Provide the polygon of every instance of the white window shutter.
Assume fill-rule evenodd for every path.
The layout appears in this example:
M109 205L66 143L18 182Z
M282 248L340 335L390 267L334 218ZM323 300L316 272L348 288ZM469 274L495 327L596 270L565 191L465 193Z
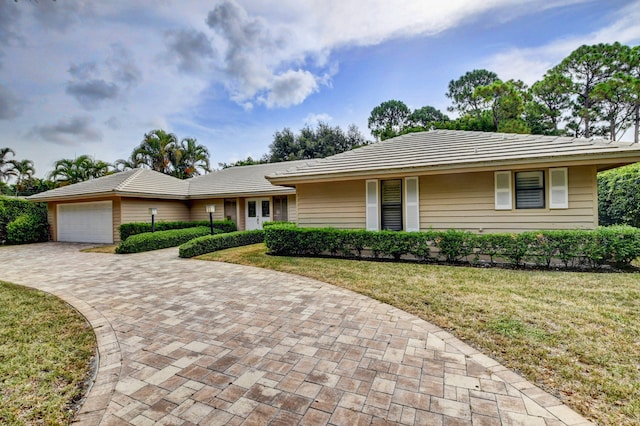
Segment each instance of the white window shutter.
M553 168L549 169L549 209L568 209L568 169L566 168Z
M495 210L512 210L512 204L511 171L499 171L494 173L495 187Z
M406 229L404 230L411 232L420 230L419 209L419 177L407 177L405 180L405 205Z
M379 230L379 217L378 194L378 180L366 180L366 229L371 231L375 231Z

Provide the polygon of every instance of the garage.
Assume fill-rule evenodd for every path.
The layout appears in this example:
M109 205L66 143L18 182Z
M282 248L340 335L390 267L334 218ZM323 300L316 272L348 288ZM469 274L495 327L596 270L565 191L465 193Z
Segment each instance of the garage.
M104 201L100 202L89 202L83 203L61 204L57 205L57 223L58 241L73 242L102 243L113 244L113 232L112 201Z

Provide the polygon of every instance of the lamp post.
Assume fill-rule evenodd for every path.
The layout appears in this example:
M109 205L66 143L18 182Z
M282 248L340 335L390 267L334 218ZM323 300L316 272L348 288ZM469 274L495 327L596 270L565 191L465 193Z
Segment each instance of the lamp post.
M149 214L151 215L152 233L155 232L155 216L157 213L157 208L149 208Z
M215 213L215 205L213 204L209 204L207 205L206 206L206 212L209 213L210 225L211 235L215 234L214 233L213 216L214 211Z

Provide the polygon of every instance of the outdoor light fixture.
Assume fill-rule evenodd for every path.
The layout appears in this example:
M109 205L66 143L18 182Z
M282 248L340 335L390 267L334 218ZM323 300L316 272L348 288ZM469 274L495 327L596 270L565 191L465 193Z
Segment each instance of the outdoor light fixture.
M157 213L157 208L149 208L149 214L151 215L152 225L152 233L155 232L155 216Z
M206 212L209 213L211 235L215 234L214 233L213 216L214 211L215 213L215 205L213 204L210 204L206 205Z

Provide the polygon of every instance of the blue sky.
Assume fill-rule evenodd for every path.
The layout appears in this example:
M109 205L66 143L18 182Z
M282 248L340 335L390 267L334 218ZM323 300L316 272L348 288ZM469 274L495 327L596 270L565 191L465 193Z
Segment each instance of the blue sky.
M346 129L352 122L368 137L367 119L371 110L385 100L398 99L415 109L429 104L444 111L450 103L445 96L448 82L477 67L495 71L502 79L519 78L530 85L579 45L619 41L630 46L640 44L640 0L591 1L579 0L449 0L445 2L421 0L286 0L274 1L252 0L201 1L189 0L113 0L105 3L86 0L0 0L0 147L13 147L17 159L33 159L40 178L51 172L53 161L85 154L110 162L127 157L148 130L160 128L176 133L180 137L194 137L211 151L212 166L266 153L275 131L288 127L297 132L302 126L320 121Z

